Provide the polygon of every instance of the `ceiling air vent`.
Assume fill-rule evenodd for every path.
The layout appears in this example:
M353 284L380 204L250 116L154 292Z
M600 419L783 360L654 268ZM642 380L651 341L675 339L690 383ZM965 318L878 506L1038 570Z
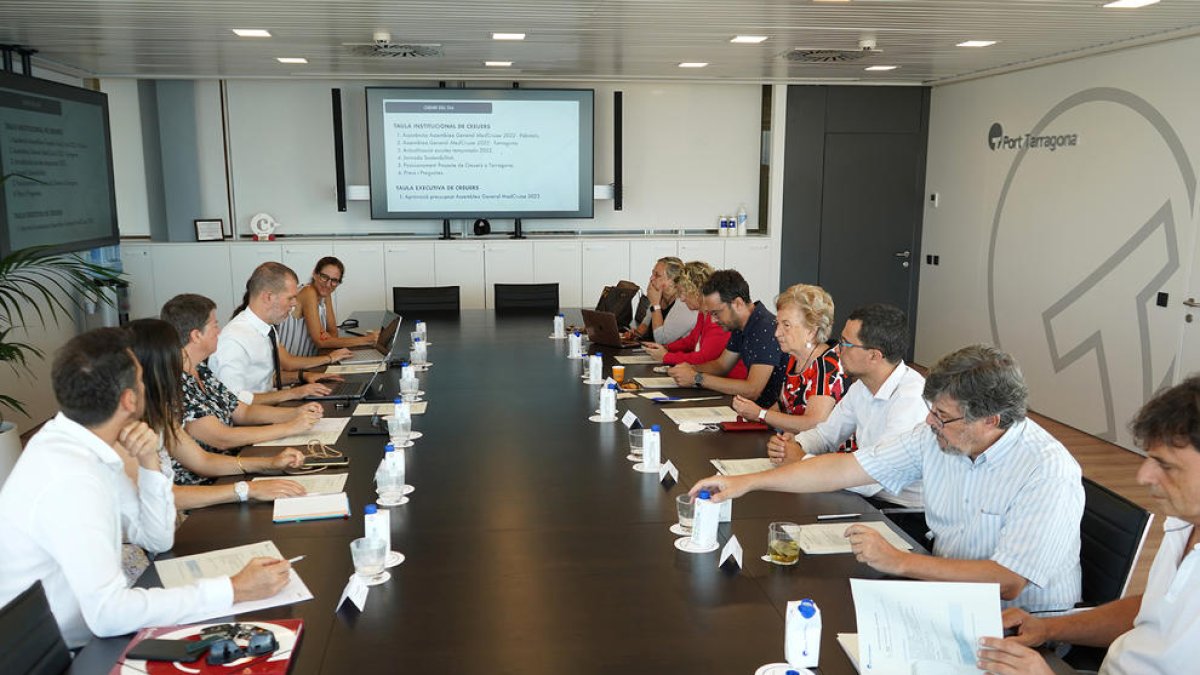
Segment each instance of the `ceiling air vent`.
M797 63L820 64L830 64L855 62L870 56L881 54L882 50L870 48L862 49L838 49L816 48L796 48L782 54L782 58L787 61Z
M377 43L351 45L351 52L358 56L396 58L422 58L439 57L444 55L441 44L405 44Z

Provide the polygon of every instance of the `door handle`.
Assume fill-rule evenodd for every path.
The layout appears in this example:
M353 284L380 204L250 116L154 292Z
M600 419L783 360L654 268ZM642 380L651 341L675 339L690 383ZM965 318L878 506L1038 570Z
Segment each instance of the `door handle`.
M1198 302L1193 298L1189 298L1182 303L1185 307L1196 308L1200 308L1200 302Z
M909 250L905 250L900 252L894 253L894 257L901 259L906 259L910 258L911 254Z

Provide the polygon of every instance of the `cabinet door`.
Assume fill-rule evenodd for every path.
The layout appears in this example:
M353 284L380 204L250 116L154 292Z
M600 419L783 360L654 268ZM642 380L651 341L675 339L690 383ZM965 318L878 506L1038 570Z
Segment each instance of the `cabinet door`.
M582 242L581 307L594 307L604 286L614 285L621 280L630 278L629 257L630 246L628 240L620 241L591 240ZM648 266L644 273L647 279L651 270Z
M449 286L456 285L460 287L460 306L464 309L481 309L485 307L484 281L484 251L482 242L440 242L435 245L435 273L437 286Z
M484 244L485 271L484 275L486 306L490 308L495 306L494 299L494 283L532 283L534 279L533 274L533 243L528 241L512 241L510 242L489 242Z
M385 293L384 284L384 248L377 243L359 242L357 243L339 243L334 245L333 255L343 262L345 269L343 282L333 295L336 314L339 320L349 317L354 311L378 311L390 307L390 292Z
M725 242L715 237L710 239L682 240L678 242L678 257L685 262L696 261L703 261L708 263L716 269L723 269L725 265Z
M323 257L334 255L332 243L283 243L282 248L282 257L279 261L289 267L296 273L300 285L311 283L312 272L318 260Z
M533 274L535 283L559 283L559 303L562 308L581 307L581 285L582 281L581 260L581 244L577 241L542 241L533 243Z
M780 292L779 283L778 256L774 254L770 240L748 240L741 239L725 241L725 266L740 272L748 283L752 299L760 300L771 309L775 296Z
M393 287L431 287L437 284L435 272L435 242L407 242L387 244L384 249L386 286L384 290L387 309L393 309Z
M645 290L655 264L660 258L678 255L678 249L676 240L648 239L650 240L633 240L629 242L629 270L625 278L636 283Z
M229 261L231 273L231 308L240 305L246 289L246 284L254 270L262 263L271 261L280 262L282 257L281 245L273 242L264 242L247 241L229 243ZM219 313L218 318L222 326L229 319L229 315ZM220 304L220 299L212 298Z
M233 286L228 245L223 243L215 244L187 243L183 244L156 244L152 250L155 286L155 301L158 308L174 296L184 293L194 293L203 295L213 300L217 306L217 318L222 325L227 322L235 305L231 302L233 294Z
M154 273L151 252L152 245L129 244L121 243L120 254L123 269L129 283L129 319L148 318L158 318L161 308L156 302Z

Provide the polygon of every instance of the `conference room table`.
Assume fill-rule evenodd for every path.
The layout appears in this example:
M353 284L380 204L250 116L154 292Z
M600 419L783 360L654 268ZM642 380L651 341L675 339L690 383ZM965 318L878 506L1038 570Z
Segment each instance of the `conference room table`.
M745 550L743 569L717 568L718 553L688 554L674 548L675 497L714 472L710 459L764 457L769 431L681 433L659 405L641 397L618 400L618 416L631 409L645 426L662 425L662 457L679 467L679 484L664 488L657 475L633 471L625 425L588 421L596 408L599 388L581 381L585 361L567 359L568 341L550 339L552 317L464 311L449 317L425 316L431 367L419 375L428 410L413 417L413 428L424 435L406 450L407 482L416 487L407 504L391 509L392 547L406 556L387 583L371 588L364 611L335 607L353 570L348 544L363 534L363 507L376 500L373 479L387 436L343 434L335 446L351 458L347 488L351 518L274 525L271 503L226 504L192 511L177 532L170 558L271 539L285 557L306 556L294 568L315 596L310 601L239 616L243 619L304 619L302 638L293 658L291 673L518 673L528 675L640 673L752 673L763 664L784 661L784 615L787 601L812 597L824 617L819 672L823 675L848 675L856 671L834 637L856 629L849 579L883 577L850 555L802 556L793 567L763 562L769 522L814 523L818 514L863 513L863 520L887 520L858 495L843 492L811 495L753 493L734 500L731 522L719 526L720 545L735 534ZM71 673L108 673L130 638L95 640L76 657ZM376 382L389 394L398 389L399 368L383 371ZM348 416L354 404L326 404L327 416ZM625 378L653 375L650 365L628 365ZM618 350L592 346L604 354L606 377ZM152 565L138 585L158 585ZM355 417L347 427L369 428L369 418ZM726 405L726 398L676 406ZM567 312L567 322L580 323L577 312ZM702 395L689 388L673 393Z

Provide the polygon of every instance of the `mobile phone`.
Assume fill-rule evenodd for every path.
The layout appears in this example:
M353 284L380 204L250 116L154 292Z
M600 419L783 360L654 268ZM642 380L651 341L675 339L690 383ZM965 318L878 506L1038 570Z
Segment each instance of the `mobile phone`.
M193 662L199 659L206 649L190 650L188 648L199 644L195 641L189 640L159 639L146 639L134 645L126 655L127 659L138 659L150 661L166 661Z
M344 466L349 464L349 457L343 455L339 457L308 457L305 459L304 466Z

